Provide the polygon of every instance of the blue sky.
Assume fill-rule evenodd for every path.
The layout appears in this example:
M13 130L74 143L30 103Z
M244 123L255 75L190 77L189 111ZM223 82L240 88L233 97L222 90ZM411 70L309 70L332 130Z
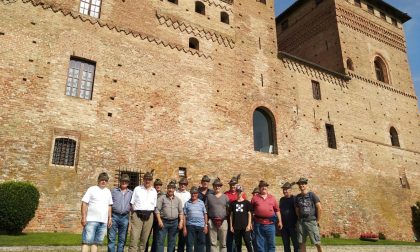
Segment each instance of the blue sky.
M418 99L420 96L420 31L420 0L386 0L384 1L392 5L403 12L407 12L406 13L413 18L404 24L404 26L408 49L408 56L411 70L412 78L414 82L414 86ZM296 0L275 0L275 10L276 16L289 7ZM420 107L420 100L418 100L419 104Z

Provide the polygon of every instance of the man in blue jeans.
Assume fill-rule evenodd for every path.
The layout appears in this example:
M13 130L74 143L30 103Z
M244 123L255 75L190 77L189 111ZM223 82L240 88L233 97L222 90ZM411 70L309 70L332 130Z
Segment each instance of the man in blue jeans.
M112 206L112 225L108 232L108 252L114 252L117 233L118 233L118 239L117 252L123 252L125 243L126 237L129 221L129 215L131 208L130 201L133 193L128 187L130 180L129 176L126 174L122 174L119 187L116 188L111 191L112 198L114 203Z
M175 248L176 237L178 233L178 229L182 231L183 225L183 212L182 201L174 195L176 187L176 182L172 180L167 186L167 190L166 194L158 198L155 213L158 225L157 241L156 248L156 252L164 252L164 243L167 235L168 236L167 251L173 252Z
M111 205L113 204L111 192L106 186L110 177L104 171L98 175L98 185L89 187L82 199L81 212L82 219L80 220L83 227L82 240L82 252L98 252L98 245L102 244L107 228L112 226Z
M198 198L198 187L192 187L190 191L191 195L191 199L185 203L184 208L184 220L183 235L187 237L187 252L191 252L195 251L197 252L201 252L205 251L205 236L208 231L208 220L206 208L204 202ZM195 243L196 240L196 246L194 249Z
M254 216L255 224L254 230L256 237L257 252L264 252L266 248L268 252L275 252L275 221L273 221L273 216L276 215L278 219L277 225L279 229L282 229L282 223L278 203L274 197L274 196L268 193L268 183L264 181L260 181L259 186L259 194L257 194L252 198L251 203L254 212Z

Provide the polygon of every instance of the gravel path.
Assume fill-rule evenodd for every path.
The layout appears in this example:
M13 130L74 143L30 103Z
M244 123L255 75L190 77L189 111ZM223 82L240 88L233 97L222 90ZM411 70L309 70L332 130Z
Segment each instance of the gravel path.
M385 252L420 252L420 246L390 246L392 245L384 246L372 246L365 245L361 246L323 246L323 252ZM80 251L80 247L76 246L67 246L45 247L39 246L41 247L30 246L32 247L0 247L0 251L27 252L51 251L58 252L76 252ZM316 252L316 248L312 247L308 247L306 252ZM104 252L107 250L106 247L102 247L98 252ZM277 252L283 252L283 247L277 247Z

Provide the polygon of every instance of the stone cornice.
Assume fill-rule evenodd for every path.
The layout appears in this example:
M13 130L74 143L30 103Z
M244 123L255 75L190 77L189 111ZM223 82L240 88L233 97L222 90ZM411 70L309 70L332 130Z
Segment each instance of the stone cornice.
M165 25L174 29L199 37L216 42L232 49L234 48L235 44L234 40L225 35L223 35L214 31L210 31L196 25L192 25L183 20L167 15L162 14L160 10L156 10L156 16L158 20L160 25Z
M351 78L348 76L329 70L318 65L299 58L284 52L279 52L278 57L283 63L285 67L296 72L304 74L312 78L341 86L347 88L348 82Z
M395 88L386 83L371 79L365 77L357 74L351 71L348 71L348 75L352 77L362 81L366 83L369 83L376 86L381 88L407 97L413 99L417 100L417 97L413 95L406 93Z
M404 151L411 152L416 154L420 154L420 152L418 151L405 148L397 147L393 146L390 144L388 144L372 140L370 140L366 138L361 137L353 136L355 140L356 139L362 141L364 141L375 144L387 147L394 148L394 149Z
M106 28L112 31L116 31L125 35L130 35L136 38L153 43L159 46L168 47L175 50L200 57L213 60L211 56L204 53L195 49L187 48L181 45L165 41L147 34L133 30L129 28L124 27L112 24L111 22L108 22L73 11L50 3L44 0L22 0L23 3L29 3L36 7L39 6L46 10L50 10L56 13L60 13L65 16L69 16L76 20L78 19L84 22L99 26L102 28Z

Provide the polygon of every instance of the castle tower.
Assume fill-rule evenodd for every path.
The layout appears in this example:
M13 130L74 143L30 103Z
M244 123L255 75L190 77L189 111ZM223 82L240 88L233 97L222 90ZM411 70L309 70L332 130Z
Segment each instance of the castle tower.
M325 67L334 71L345 73L349 70L351 75L357 78L366 78L379 81L410 94L414 94L413 85L407 58L407 50L403 26L410 18L407 14L388 4L384 1L336 0L319 0L315 1L296 1L293 5L280 15L276 19L279 50L289 53Z

